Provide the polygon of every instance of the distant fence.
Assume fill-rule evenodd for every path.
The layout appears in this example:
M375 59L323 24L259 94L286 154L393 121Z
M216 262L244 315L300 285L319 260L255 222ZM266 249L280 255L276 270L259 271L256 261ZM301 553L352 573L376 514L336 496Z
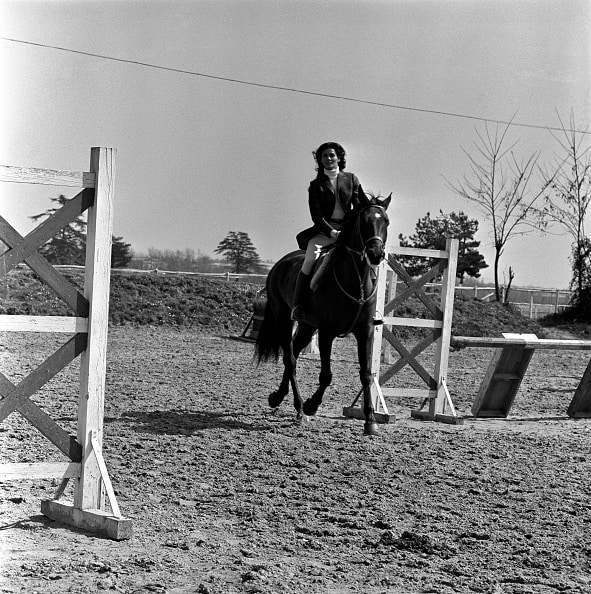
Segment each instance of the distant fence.
M112 268L111 273L115 275L144 275L148 274L157 275L195 277L215 278L229 282L234 281L260 285L264 285L268 274L240 274L227 272L215 273L194 272L182 271L169 271L157 269L149 270L141 269L119 268ZM68 272L84 271L84 266L68 265L54 265L57 269Z
M526 288L511 288L508 303L517 309L522 315L531 319L539 319L550 314L559 313L569 307L572 294L571 291L560 289ZM454 291L484 301L493 301L495 297L495 286L467 286L457 285ZM441 283L429 283L425 285L427 290L437 291L441 288ZM505 297L505 288L501 287L503 302Z
M569 306L572 293L568 290L558 289L526 288L511 288L508 303L517 308L521 314L532 319L538 319L550 314L561 312ZM192 276L219 279L228 282L242 282L264 286L268 274L241 274L226 272L216 273L169 271L155 269L149 270L122 268L115 268L111 270L112 274L126 275L141 274ZM462 293L484 301L492 301L495 297L495 286L469 286L457 285L455 290ZM55 268L67 271L84 271L84 266L62 265L56 265ZM440 287L440 283L430 283L425 286L436 290ZM503 296L506 288L502 287Z
M521 314L531 319L538 319L551 314L559 313L569 307L572 294L571 291L559 289L525 288L510 288L508 303L518 309ZM457 286L455 291L461 291L465 294L471 295L476 298L486 301L494 300L495 296L495 289L493 286L489 287L475 286L471 287ZM505 288L502 286L502 296L504 301L505 295Z

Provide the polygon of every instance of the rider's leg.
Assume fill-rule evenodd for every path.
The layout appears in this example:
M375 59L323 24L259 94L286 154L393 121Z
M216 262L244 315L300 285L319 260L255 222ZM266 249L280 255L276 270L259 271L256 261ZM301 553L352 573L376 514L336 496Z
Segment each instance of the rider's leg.
M295 321L300 321L303 319L304 311L304 304L310 291L310 274L304 273L303 266L298 275L296 282L291 318Z
M302 321L304 313L304 305L310 292L310 287L311 275L315 261L320 253L320 249L325 242L326 236L315 237L310 240L307 247L303 264L296 281L291 318L295 321Z

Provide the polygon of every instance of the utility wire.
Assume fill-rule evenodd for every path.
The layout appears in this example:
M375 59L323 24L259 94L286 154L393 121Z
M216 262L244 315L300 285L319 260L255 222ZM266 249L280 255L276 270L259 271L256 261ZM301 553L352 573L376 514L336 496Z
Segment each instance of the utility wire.
M438 110L434 110L373 101L353 98L345 96L329 94L282 86L262 83L208 74L187 70L153 64L145 62L114 57L57 46L4 37L0 37L0 40L56 50L101 59L183 74L244 85L326 98L394 109L452 117L499 124L510 125L527 128L557 131L565 131L561 128L494 119ZM582 134L591 134L588 130L568 130Z

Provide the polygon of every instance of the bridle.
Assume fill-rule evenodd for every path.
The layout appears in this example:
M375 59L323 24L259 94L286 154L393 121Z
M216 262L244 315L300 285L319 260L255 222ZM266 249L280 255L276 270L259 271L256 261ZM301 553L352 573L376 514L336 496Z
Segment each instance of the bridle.
M360 250L352 248L348 245L344 244L345 249L352 259L359 283L359 297L353 296L343 287L338 278L336 268L333 269L334 278L338 287L343 294L352 301L358 304L357 312L352 323L347 331L339 336L343 337L349 334L357 322L363 308L375 295L377 291L377 274L375 270L377 266L371 263L368 258L367 253L368 245L374 241L379 241L382 246L384 246L384 239L378 235L371 236L370 238L364 239L361 233L361 216L364 211L371 208L375 209L379 209L387 221L386 209L378 204L369 204L361 209L358 214L352 234L351 234L354 239L353 243L357 243L362 246ZM374 274L372 280L373 288L368 296L365 295L365 286L373 270ZM362 275L359 267L359 263L366 265ZM385 250L382 250L379 265L385 256Z
M344 246L349 254L353 254L359 256L360 260L365 260L368 266L375 266L367 259L367 249L370 242L378 240L384 246L384 241L382 237L378 235L376 235L364 240L361 233L361 214L366 210L373 208L378 209L382 212L384 217L387 217L385 208L376 204L369 204L361 209L357 217L355 224L354 232L359 240L358 243L363 246L361 250L354 249L347 245ZM382 255L380 258L380 263L384 258L384 251L382 251Z

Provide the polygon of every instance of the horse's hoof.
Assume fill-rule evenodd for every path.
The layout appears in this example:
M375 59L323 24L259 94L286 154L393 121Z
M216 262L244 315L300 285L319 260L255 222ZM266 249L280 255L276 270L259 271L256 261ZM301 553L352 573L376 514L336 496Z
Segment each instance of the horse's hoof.
M306 425L310 425L311 421L310 417L308 415L304 414L301 411L296 414L296 423L299 425L305 426Z
M318 406L316 406L312 403L310 399L309 399L304 402L303 406L303 410L304 414L310 416L314 416L318 410Z
M364 425L364 435L367 436L374 436L379 434L377 422L366 422Z
M272 408L277 408L282 402L284 398L283 396L280 396L278 392L274 392L269 395L268 400L269 406Z

